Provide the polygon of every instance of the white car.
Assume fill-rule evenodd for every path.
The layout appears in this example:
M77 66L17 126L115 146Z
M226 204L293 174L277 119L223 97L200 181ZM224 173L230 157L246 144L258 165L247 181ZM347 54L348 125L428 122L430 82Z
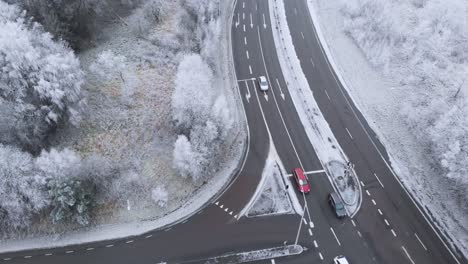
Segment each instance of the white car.
M349 264L348 260L344 256L340 255L341 256L336 256L334 259L334 264Z
M268 90L268 86L267 79L266 80L265 76L260 76L259 79L260 86L260 90L265 92L266 91Z

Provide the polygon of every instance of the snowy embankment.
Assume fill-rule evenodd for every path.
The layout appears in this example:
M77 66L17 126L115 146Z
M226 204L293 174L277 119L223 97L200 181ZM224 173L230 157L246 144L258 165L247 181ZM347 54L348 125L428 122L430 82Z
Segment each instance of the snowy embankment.
M293 209L297 214L302 215L303 213L303 209L299 202L294 188L286 188L290 183L283 165L278 155L275 147L272 141L270 139L270 148L269 152L262 175L262 179L257 187L256 193L252 197L251 201L247 205L242 211L240 215L244 214L248 217L287 214L293 213Z
M112 185L100 173L95 179L113 191L99 196L112 198L111 202L102 202L93 207L92 218L89 225L83 226L65 221L53 223L49 220L47 211L27 227L7 236L12 239L2 241L1 252L6 252L38 248L57 247L140 235L155 229L174 224L189 217L222 191L234 176L245 153L246 145L246 132L242 106L235 89L236 82L230 57L230 23L234 1L221 1L220 5L196 1L148 1L142 7L102 28L93 48L87 49L78 55L86 74L87 110L78 128L70 126L61 127L51 140L55 148L67 150L62 152L52 151L36 162L51 164L55 159L59 172L78 168L73 167L76 163L99 156L105 157L109 164L95 161L90 165L98 165L112 172ZM193 117L199 122L183 128L174 126L179 111L196 111L200 109L177 108L175 101L179 99L174 91L182 88L183 82L197 77L204 78L206 86L212 96L207 100L192 102L194 107L203 106L211 110L209 115ZM177 155L174 145L176 137L195 129L200 136L197 142L191 137L192 142L186 141L189 151L178 153L183 158L185 154L196 155L209 170L188 176L174 159ZM194 76L182 66L184 61L205 66L205 76ZM205 149L216 145L217 160L213 162ZM209 16L194 22L193 16ZM203 135L203 131L209 131L208 135Z
M348 158L339 145L329 125L322 114L315 100L297 56L295 50L287 22L284 1L272 1L273 5L270 5L270 16L275 24L273 34L278 53L279 60L293 101L309 139L319 158L333 187L341 196L346 205L346 209L351 217L355 215L359 209L362 201L362 193L358 178L352 167L347 169Z
M204 261L204 263L209 264L222 263L227 264L231 264L244 263L277 258L297 255L301 254L304 250L303 246L297 245L288 245L284 246L259 250L247 252L238 253L230 254L210 259Z
M466 16L467 4L463 1L411 1L407 2L391 1L342 1L308 0L308 4L320 38L329 58L345 87L388 151L392 167L405 186L420 203L451 244L457 246L466 257L468 253L468 201L466 165L468 159L467 140L467 106L468 84L465 80L467 65L467 29Z

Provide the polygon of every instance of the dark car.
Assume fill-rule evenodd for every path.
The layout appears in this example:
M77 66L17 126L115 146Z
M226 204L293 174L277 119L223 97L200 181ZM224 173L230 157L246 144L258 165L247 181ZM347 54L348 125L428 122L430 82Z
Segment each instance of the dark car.
M332 208L337 218L345 218L347 215L346 208L345 210L344 204L340 196L335 192L328 194L328 202L329 204Z

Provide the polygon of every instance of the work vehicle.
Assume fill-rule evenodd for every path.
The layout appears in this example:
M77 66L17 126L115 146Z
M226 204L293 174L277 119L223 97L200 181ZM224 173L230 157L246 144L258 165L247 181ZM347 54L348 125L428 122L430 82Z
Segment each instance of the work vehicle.
M337 218L342 218L346 217L347 213L345 207L344 208L344 203L341 198L336 192L333 192L328 195L328 202L335 214Z

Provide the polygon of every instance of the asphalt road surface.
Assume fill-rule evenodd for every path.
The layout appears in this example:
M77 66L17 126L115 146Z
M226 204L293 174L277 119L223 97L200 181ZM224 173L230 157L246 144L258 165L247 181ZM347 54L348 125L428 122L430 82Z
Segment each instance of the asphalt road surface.
M264 260L255 263L331 263L334 256L344 254L353 263L402 263L416 264L467 263L464 259L456 259L441 240L440 235L431 225L402 187L391 171L385 149L380 143L337 79L324 54L310 18L305 0L285 0L288 21L296 51L307 79L321 110L343 150L354 164L362 185L363 201L360 210L353 219L337 220L326 202L327 195L333 189L312 146L305 132L289 93L290 88L285 82L276 52L268 4L274 4L274 0L238 0L233 16L232 35L233 55L239 90L246 114L249 128L249 145L244 165L227 189L199 212L174 224L138 237L54 249L26 251L0 255L0 263L45 263L49 264L116 263L204 263L206 259L232 252L250 251L294 243L299 224L302 220L299 243L307 249L303 254L274 260ZM305 208L304 220L298 214L256 218L239 217L240 212L252 197L259 182L268 152L273 143L287 171L299 167L307 171L319 171L308 175L311 186L310 195L296 194ZM266 76L270 87L268 93L261 92L257 80L258 76Z

